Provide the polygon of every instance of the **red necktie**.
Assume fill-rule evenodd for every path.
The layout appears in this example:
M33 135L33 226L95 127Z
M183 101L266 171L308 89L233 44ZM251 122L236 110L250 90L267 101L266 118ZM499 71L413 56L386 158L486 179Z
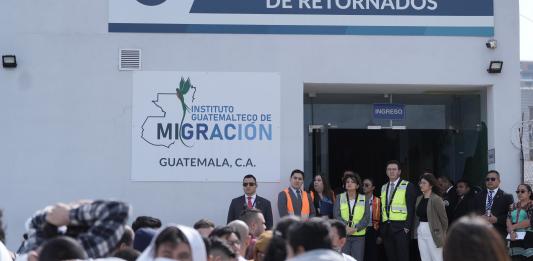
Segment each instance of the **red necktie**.
M253 198L249 196L248 195L248 199L247 204L248 208L252 208L253 207L251 199Z

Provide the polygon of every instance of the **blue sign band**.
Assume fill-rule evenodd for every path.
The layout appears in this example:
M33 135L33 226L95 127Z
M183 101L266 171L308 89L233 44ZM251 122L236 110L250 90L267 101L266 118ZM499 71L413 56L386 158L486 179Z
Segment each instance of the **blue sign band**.
M327 26L305 25L230 25L208 24L152 24L130 23L108 23L108 32L125 32L148 33L194 33L229 34L274 34L329 35L401 35L424 36L467 36L490 37L494 35L494 27L431 27L409 26Z
M190 13L244 14L297 14L304 15L308 14L319 15L401 15L418 16L422 15L427 16L493 16L493 0L381 0L194 0Z

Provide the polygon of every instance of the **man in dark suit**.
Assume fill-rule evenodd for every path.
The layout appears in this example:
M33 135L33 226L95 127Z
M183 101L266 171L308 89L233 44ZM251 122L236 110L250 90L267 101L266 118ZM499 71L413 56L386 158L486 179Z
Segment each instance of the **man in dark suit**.
M457 201L454 205L452 212L452 219L450 224L462 217L467 215L470 211L471 202L473 197L473 192L470 191L470 186L468 181L464 180L459 180L456 184L457 197Z
M230 205L228 212L227 223L239 219L240 215L243 210L248 209L254 208L259 209L262 213L264 217L267 230L272 229L273 223L272 211L271 206L271 202L263 197L256 195L256 190L258 185L256 179L253 175L246 175L243 179L243 189L245 194L239 197L233 199Z
M417 233L413 229L415 211L416 191L414 185L406 180L401 180L401 167L399 162L392 160L387 163L386 171L389 181L382 186L381 198L382 206L382 223L380 227L380 231L384 244L388 260L409 261L409 246L411 237L411 233Z
M451 222L453 218L453 211L455 207L457 200L457 196L456 187L454 186L452 181L446 176L440 176L438 179L439 185L443 193L443 198L445 205L446 212L449 224L451 224Z
M505 238L507 233L506 230L506 220L510 205L513 203L513 199L512 195L506 193L499 188L500 182L500 175L496 170L492 170L487 173L485 183L486 189L476 195L473 202L473 210L479 215L491 223L498 232Z

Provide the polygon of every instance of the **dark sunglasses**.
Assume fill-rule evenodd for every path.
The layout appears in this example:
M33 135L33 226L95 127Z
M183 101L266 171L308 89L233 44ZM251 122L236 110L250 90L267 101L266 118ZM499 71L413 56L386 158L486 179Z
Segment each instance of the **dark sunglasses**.
M492 177L494 178L486 178L487 183L489 181L496 181L496 178Z
M257 184L252 182L249 183L243 182L243 187L250 186L254 186Z
M529 192L526 190L518 190L517 189L516 194L523 194Z

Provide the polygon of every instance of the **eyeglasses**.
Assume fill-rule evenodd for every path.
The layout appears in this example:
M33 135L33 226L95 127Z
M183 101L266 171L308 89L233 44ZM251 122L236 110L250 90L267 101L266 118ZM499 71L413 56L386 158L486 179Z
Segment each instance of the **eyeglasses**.
M366 187L371 187L372 185L368 183L363 183L363 186Z
M490 178L486 178L487 183L489 181L496 181L496 178L494 177Z
M249 183L243 182L243 187L251 186L252 187L256 185L256 183L251 182Z
M518 190L517 189L516 194L523 194L529 192L525 190Z

